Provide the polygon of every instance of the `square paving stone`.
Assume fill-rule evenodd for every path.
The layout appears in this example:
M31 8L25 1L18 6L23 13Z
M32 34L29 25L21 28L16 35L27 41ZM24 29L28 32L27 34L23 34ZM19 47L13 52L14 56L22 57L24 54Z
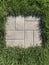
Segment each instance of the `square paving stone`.
M42 42L40 30L36 30L35 32L34 30L34 46L37 46L35 45L40 46Z
M24 40L6 40L7 43L6 44L7 47L11 47L15 46L24 47Z
M25 30L36 30L40 28L39 23L41 22L37 21L25 21Z
M25 48L24 47L24 40L15 40L16 47L17 46Z
M7 17L6 29L6 31L9 30L7 31L11 31L15 30L15 17L11 16L9 17Z
M20 40L24 39L24 31L7 31L6 35L6 39L13 40L17 39Z
M34 17L30 16L26 16L25 19L26 20L35 20L35 15Z
M26 48L27 47L34 45L33 44L33 31L25 31L25 44L24 42Z
M35 21L40 20L40 17L32 16L34 17L30 16L26 16L25 18L24 16L24 19L29 21L30 20Z
M6 40L6 45L7 47L11 47L15 45L15 40Z
M16 30L24 30L24 17L19 16L17 17L16 18Z

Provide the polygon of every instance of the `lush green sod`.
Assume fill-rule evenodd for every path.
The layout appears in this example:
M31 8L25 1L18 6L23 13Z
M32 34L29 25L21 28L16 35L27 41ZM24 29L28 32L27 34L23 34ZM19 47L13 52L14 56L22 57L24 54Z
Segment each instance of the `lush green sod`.
M1 55L0 60L0 65L43 65L44 63L43 50L44 49L38 48L30 48L26 49L14 48L7 48L9 49L0 50L0 57ZM37 50L36 51L36 49L37 49Z
M49 0L0 0L0 65L49 65ZM20 15L27 16L32 15L33 17L33 15L42 17L41 18L41 26L42 24L41 28L42 34L41 32L43 42L42 45L42 47L34 47L33 49L33 47L25 49L21 48L22 49L18 48L6 48L6 37L5 39L6 33L5 27L6 23L6 17L9 15L16 16Z

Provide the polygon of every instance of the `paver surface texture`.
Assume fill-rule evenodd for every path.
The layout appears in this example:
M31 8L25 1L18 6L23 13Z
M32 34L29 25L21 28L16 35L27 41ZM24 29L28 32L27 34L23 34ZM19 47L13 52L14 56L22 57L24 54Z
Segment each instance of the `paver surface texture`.
M35 46L41 46L42 41L41 36L40 22L40 17L37 17L33 16L35 17L29 16L25 17L23 16L19 16L15 17L13 16L9 16L7 17L6 30L6 46L8 47L12 47L17 46L25 48L32 46L34 47Z

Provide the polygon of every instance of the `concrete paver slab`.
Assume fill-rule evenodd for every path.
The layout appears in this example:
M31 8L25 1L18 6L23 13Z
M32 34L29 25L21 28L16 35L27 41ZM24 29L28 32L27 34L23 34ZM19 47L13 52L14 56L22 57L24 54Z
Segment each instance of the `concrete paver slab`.
M37 21L25 21L25 30L35 30L39 29L39 23L41 22Z
M6 39L13 40L17 39L20 40L24 39L24 31L7 31L6 38Z
M6 31L11 31L15 30L15 17L11 16L7 17L6 29Z
M6 40L7 44L5 45L8 47L18 46L19 47L24 47L24 40Z
M33 31L25 31L25 47L28 47L33 45Z
M30 21L28 20L32 21L30 20L37 21L38 20L39 22L40 18L40 17L31 16L27 16L25 17L24 18L24 19Z
M34 31L34 46L36 46L37 44L37 46L41 45L42 41L41 42L42 38L41 40L41 34L39 30L35 30L37 31Z
M17 17L16 18L16 30L24 30L24 17L19 16Z

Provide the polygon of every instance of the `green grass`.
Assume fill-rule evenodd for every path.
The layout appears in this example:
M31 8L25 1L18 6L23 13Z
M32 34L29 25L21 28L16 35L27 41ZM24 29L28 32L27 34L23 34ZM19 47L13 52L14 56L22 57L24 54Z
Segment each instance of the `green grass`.
M49 0L1 0L0 3L0 65L49 65ZM14 48L6 48L6 41L5 37L6 33L5 27L6 23L6 17L9 15L16 16L20 15L27 16L31 15L40 16L41 18L42 31L41 36L42 34L42 41L43 41L42 45L43 43L42 47L34 47L33 49L33 47L25 49L21 48L16 48L18 47Z
M43 65L44 58L43 57L43 49L39 48L30 48L26 49L14 48L8 48L7 50L7 48L3 50L0 50L0 57L1 55L0 60L0 65L31 65L29 64L34 65L41 65L42 64ZM36 49L37 49L37 50L36 51Z

